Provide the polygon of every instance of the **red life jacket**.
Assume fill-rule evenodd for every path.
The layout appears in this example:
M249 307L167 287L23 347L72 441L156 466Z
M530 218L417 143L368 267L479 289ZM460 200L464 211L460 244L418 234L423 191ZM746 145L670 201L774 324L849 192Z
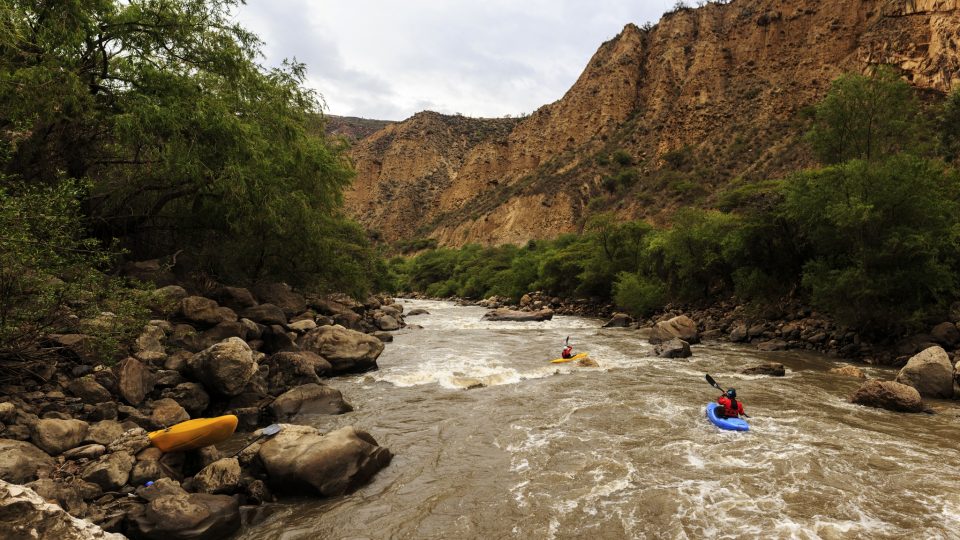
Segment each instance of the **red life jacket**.
M717 402L723 408L722 415L731 418L736 418L745 413L742 403L738 402L735 398L732 400L725 395L723 395L718 398Z
M561 354L561 357L565 359L570 358L571 358L572 354L572 351L573 347L571 346L566 346L563 350Z

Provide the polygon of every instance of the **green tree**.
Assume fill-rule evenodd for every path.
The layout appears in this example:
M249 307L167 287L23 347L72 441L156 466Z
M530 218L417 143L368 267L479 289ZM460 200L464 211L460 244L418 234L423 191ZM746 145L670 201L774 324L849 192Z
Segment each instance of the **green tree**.
M877 67L869 76L853 73L843 75L833 81L829 93L816 107L814 126L806 137L823 164L837 164L853 159L875 160L902 151L908 151L917 147L922 129L918 106L912 88L891 68Z
M62 170L68 178L92 178L89 190L80 194L96 235L104 240L120 236L137 256L151 256L189 247L203 255L201 265L218 274L252 280L269 277L294 259L312 259L281 275L301 285L317 271L316 283L363 283L362 271L374 264L364 238L340 216L341 193L352 174L342 147L324 140L322 132L310 127L320 115L320 95L303 87L304 65L293 62L279 69L264 69L255 62L262 46L256 37L233 22L232 12L239 0L31 0L9 0L0 7L0 136L10 155L2 164L9 175L31 182L58 183ZM329 262L344 260L344 251L354 263L340 269Z
M786 216L796 224L802 241L809 245L810 258L803 268L803 284L810 291L813 302L847 323L876 330L899 330L903 323L915 322L957 293L957 274L950 268L955 261L960 238L957 216L960 187L956 174L931 161L901 154L879 162L854 161L819 170L797 174L788 183L784 208Z
M955 164L960 162L960 86L957 86L954 90L948 97L944 105L938 120L939 135L942 154L947 161Z

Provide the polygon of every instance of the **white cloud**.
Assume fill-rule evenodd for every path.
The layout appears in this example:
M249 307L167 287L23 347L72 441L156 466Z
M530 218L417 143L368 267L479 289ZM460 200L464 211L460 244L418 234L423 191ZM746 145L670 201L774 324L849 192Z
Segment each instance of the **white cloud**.
M671 0L638 1L634 0L488 0L479 3L466 0L351 0L250 0L237 11L237 20L264 39L265 64L273 66L290 57L307 64L309 84L323 95L332 114L399 120L424 109L486 117L526 113L559 98L571 86L601 43L615 36L628 23L656 22L675 2Z

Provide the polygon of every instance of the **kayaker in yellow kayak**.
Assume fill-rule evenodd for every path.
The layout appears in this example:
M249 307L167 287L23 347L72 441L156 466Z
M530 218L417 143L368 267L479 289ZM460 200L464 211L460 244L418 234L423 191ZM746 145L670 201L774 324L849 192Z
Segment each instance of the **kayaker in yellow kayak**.
M565 342L565 346L561 354L561 358L565 359L569 359L573 356L572 349L573 351L573 346L569 344L569 336L567 336Z

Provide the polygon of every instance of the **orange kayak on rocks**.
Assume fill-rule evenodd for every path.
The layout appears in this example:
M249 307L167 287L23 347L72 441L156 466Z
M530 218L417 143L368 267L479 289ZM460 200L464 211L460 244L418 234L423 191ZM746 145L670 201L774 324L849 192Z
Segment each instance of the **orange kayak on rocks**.
M186 421L162 430L151 432L148 435L153 445L164 452L174 452L191 450L219 443L229 438L234 432L238 423L238 418L234 415L225 415L220 417L195 419Z

